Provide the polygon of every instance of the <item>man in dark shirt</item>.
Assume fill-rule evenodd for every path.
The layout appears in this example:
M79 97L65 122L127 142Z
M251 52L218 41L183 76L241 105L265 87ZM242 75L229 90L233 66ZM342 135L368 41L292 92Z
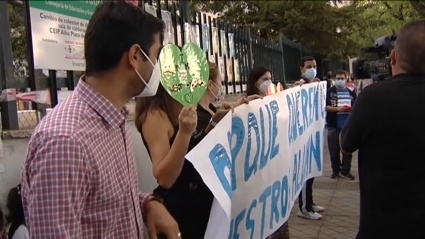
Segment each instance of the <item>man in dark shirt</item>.
M357 239L372 238L410 238L414 239L425 238L425 232L423 228L425 224L425 150L425 109L422 105L425 101L425 20L415 20L403 26L399 32L395 47L391 54L391 63L393 76L390 80L371 85L362 91L355 104L346 124L343 128L340 136L342 151L349 153L359 150L360 210L360 225Z

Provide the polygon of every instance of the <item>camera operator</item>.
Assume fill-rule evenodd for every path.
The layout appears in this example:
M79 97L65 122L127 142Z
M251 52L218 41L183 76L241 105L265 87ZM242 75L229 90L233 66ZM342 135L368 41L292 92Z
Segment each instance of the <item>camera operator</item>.
M362 91L358 98L346 123L342 130L340 137L341 143L341 150L346 153L351 153L359 149L360 211L360 226L356 239L373 238L425 238L425 231L423 227L425 223L425 150L425 108L422 104L425 100L425 20L415 20L404 25L399 31L394 49L391 53L392 79L371 85Z

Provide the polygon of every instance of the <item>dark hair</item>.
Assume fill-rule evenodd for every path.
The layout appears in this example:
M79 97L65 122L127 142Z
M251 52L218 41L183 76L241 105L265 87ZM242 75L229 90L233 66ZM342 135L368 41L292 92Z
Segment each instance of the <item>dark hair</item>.
M124 53L128 51L131 46L138 43L147 55L154 41L154 35L159 33L162 42L165 25L163 21L145 12L141 8L123 0L113 0L103 2L97 6L88 24L84 40L84 46L86 65L86 75L89 76L98 73L104 72L117 67Z
M270 70L264 67L260 66L255 66L250 72L248 78L246 92L247 96L253 95L255 94L259 94L259 91L257 87L256 86L257 81L265 74L268 72L272 72Z
M424 44L425 40L425 20L413 20L402 27L397 34L397 38L395 46L398 54L400 67L408 73L415 74L425 74L425 48Z
M315 60L315 58L311 56L306 56L302 58L300 63L300 67L304 67L305 66L305 62L307 61L311 61Z
M9 239L12 239L13 235L20 225L26 225L23 208L21 196L21 186L20 184L16 187L12 188L9 192L7 199L7 205L6 205L9 212L9 213L6 217L7 223L11 224L10 225L8 235Z
M173 123L177 118L173 116L171 106L171 102L174 100L160 83L158 89L155 95L151 97L142 97L136 98L136 102L135 117L136 127L139 132L142 133L142 124L146 121L147 114L155 111L160 110L166 113L169 120Z
M348 72L344 70L337 70L334 75L335 78L337 74L338 75L344 75L346 79L348 76Z

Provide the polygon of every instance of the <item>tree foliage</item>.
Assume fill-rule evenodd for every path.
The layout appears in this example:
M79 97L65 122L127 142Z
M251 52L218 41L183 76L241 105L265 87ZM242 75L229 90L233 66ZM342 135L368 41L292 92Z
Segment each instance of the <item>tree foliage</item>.
M25 34L24 12L22 7L8 5L9 18L9 22L11 30L11 38L12 50L14 61L15 75L20 76L24 76L28 66L27 61L27 48Z
M256 1L190 0L191 8L220 14L220 19L237 27L250 27L252 33L273 41L277 41L280 32L288 39L299 43L311 50L320 52L331 59L344 59L358 55L360 48L374 44L375 39L381 36L395 33L403 24L412 19L425 18L425 2L417 0L403 1L350 1L351 4L340 7L335 7L336 3L340 4L345 1L302 1L292 0L270 1ZM26 67L27 52L23 8L9 5L9 13L13 56L15 60L16 73L22 76L22 67Z
M403 24L412 19L425 16L425 4L421 1L352 1L348 4L337 7L335 6L345 1L294 1L290 0L278 1L219 1L191 1L201 9L220 14L220 20L242 27L249 27L259 36L272 40L277 40L278 32L282 32L284 36L290 40L299 42L310 50L318 51L331 59L344 59L358 55L360 48L374 44L375 39L381 36L395 33Z

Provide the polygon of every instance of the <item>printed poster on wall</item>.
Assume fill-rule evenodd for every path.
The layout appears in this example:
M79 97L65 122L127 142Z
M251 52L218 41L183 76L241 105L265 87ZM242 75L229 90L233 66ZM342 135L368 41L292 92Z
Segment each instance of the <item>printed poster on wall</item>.
M228 37L229 49L229 57L235 57L235 49L234 34L232 33L228 33Z
M200 39L199 26L197 25L192 25L192 30L193 42L197 44L197 45L201 47L200 43Z
M157 17L157 11L156 7L153 6L148 4L149 3L145 3L145 11L150 14L156 17Z
M227 42L226 31L224 30L220 30L221 45L222 55L224 56L228 56L228 46Z
M240 80L240 73L239 62L236 58L234 61L234 81L236 82L240 82L241 78Z
M214 27L212 27L212 37L213 49L212 49L214 54L218 54L219 52L219 37L218 28Z
M226 80L225 79L225 72L226 74L225 69L226 71L225 67L226 68L224 60L225 59L221 56L219 56L218 59L218 66L222 77L222 81Z
M231 58L228 58L226 62L227 68L228 83L229 82L233 82L234 79L233 66Z
M193 32L193 29L191 25L192 24L186 23L184 23L184 31L185 43L188 43L195 42L194 39L193 34L194 36Z
M165 24L164 39L164 45L167 44L175 44L174 39L174 30L172 20L172 16L170 12L165 10L162 10L161 13L162 20L163 20Z
M74 71L85 71L84 44L84 38L87 25L99 1L79 1L74 1L59 2L49 1L29 1L32 43L34 57L35 69L67 70Z
M209 26L206 24L202 24L202 48L205 52L209 51L210 39Z

